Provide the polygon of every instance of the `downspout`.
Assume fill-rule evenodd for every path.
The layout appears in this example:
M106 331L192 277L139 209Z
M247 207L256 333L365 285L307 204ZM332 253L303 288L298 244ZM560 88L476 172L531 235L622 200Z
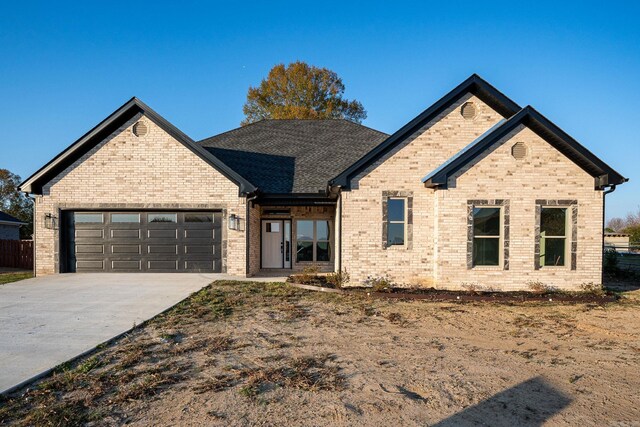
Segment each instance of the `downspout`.
M246 257L245 276L250 278L250 261L251 257L250 236L250 203L258 197L257 193L255 191L250 198L247 194L246 201L246 206L245 221L246 225L245 229L246 235L245 237L246 241L245 246L246 244L245 254L246 252Z
M602 230L602 257L603 255L601 270L602 268L601 279L601 284L604 285L605 278L604 265L605 240L605 230L606 226L605 222L606 202L606 195L612 193L616 190L616 184L612 184L609 189L604 191L603 194Z

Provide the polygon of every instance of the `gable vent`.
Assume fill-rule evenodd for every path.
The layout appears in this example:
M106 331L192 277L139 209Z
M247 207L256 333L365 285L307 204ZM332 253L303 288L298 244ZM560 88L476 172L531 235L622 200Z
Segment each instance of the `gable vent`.
M467 102L461 106L461 114L466 120L470 120L475 118L477 114L477 109L474 103L470 102Z
M135 123L133 127L133 132L135 136L141 137L147 135L148 131L148 127L144 122L140 121L136 123Z
M512 155L515 159L519 160L524 159L527 155L527 146L522 142L518 142L513 145L512 150Z

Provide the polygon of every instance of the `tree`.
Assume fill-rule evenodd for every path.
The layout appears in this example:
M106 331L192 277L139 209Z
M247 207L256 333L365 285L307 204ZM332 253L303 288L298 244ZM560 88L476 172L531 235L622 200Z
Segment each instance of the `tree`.
M354 100L350 101L343 98L345 87L342 81L335 72L328 69L312 66L300 61L288 65L278 64L271 69L266 79L263 79L258 87L250 87L247 94L247 99L243 107L245 118L242 122L242 126L264 119L344 119L359 123L366 118L367 114L361 103Z
M613 218L608 221L607 226L617 232L621 232L626 233L630 235L630 244L640 244L640 207L637 212L629 212L625 218Z
M20 227L21 238L30 238L33 233L33 203L26 195L18 190L18 186L21 181L21 177L5 169L0 169L0 210L17 218L26 223L26 225Z

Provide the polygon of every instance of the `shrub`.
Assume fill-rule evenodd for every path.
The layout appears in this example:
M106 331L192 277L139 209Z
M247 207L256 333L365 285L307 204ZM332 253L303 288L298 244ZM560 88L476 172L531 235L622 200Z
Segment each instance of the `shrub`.
M602 285L590 282L588 283L584 283L580 285L582 292L588 293L597 296L603 296L605 295L605 291Z
M532 281L527 283L527 285L530 291L537 294L546 294L552 291L554 289L553 288L539 281Z
M610 273L614 273L618 271L618 267L619 255L615 248L607 248L604 253L604 270Z
M305 284L310 284L317 283L318 277L319 267L314 264L304 268L300 274L295 277L300 283Z
M464 282L460 285L464 290L471 294L478 294L483 289L476 283L468 283Z
M388 276L384 276L376 277L369 276L364 282L365 286L371 287L373 292L391 292L393 287L394 287L394 283L390 280Z
M326 277L326 282L334 287L338 289L342 288L344 284L348 283L350 280L350 276L346 269L328 274Z

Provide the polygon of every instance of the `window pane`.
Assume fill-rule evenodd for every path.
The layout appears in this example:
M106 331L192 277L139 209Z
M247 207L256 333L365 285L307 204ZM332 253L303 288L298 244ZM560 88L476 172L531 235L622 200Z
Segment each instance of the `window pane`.
M151 223L157 223L161 222L170 223L176 223L177 221L177 214L175 213L151 213L149 214L148 215L148 222Z
M213 216L212 214L204 213L186 213L185 216L185 222L198 223L209 223L213 222Z
M404 245L404 223L388 223L387 228L387 245Z
M316 221L316 240L329 240L329 222L327 221Z
M544 252L541 256L544 262L544 266L565 266L565 238L547 238L543 240L541 247L542 246L544 248Z
M301 241L297 241L297 254L296 259L298 262L305 261L313 261L313 242Z
M329 242L318 242L317 245L316 250L316 254L317 258L316 261L330 261L330 247Z
M74 222L79 223L102 223L103 221L103 214L101 213L75 213L74 216Z
M499 265L499 238L475 238L473 245L473 266L495 266Z
M405 199L389 199L387 205L388 221L404 221L405 211Z
M473 212L474 220L474 236L500 236L500 208L474 208Z
M566 222L566 208L542 208L541 213L541 228L540 230L543 235L550 236L565 236Z
M271 233L279 233L280 231L280 222L267 222L266 225L266 232Z
M115 213L111 214L111 222L114 223L139 223L140 221L140 214L128 213Z
M313 225L314 221L308 220L300 220L296 222L296 234L298 240L313 240Z

